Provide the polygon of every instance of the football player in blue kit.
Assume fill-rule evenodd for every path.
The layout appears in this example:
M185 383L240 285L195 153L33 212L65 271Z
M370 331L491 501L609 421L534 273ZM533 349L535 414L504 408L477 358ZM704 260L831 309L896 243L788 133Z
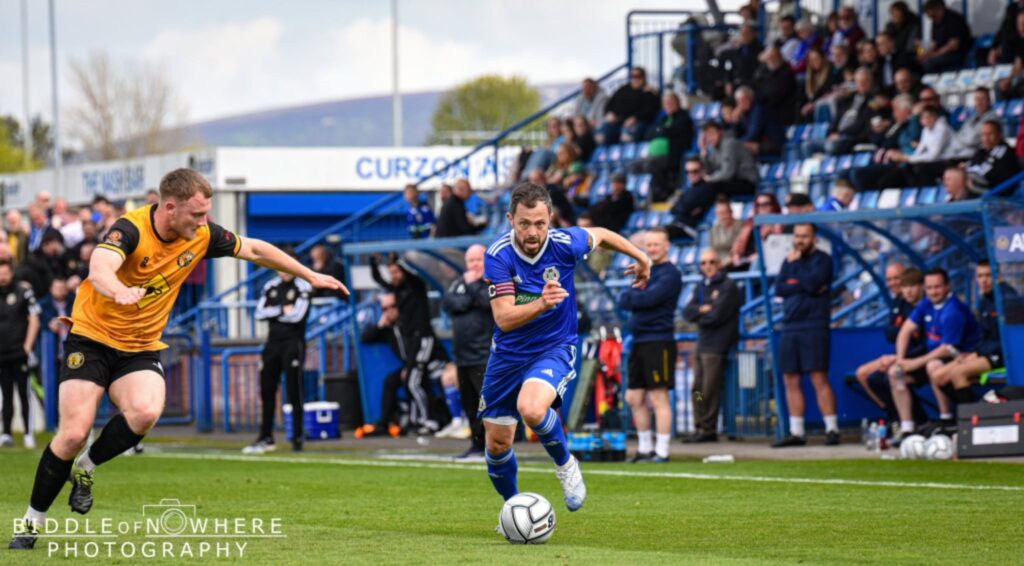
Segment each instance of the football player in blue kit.
M507 216L513 230L494 241L485 254L484 278L487 284L496 326L481 393L479 415L485 424L487 470L495 489L507 500L518 493L516 459L512 448L518 416L533 430L554 462L567 508L574 512L584 504L586 491L578 461L569 452L560 418L556 412L568 382L574 378L577 337L577 305L573 277L575 266L598 246L627 254L635 260L625 271L634 277L633 287L642 288L649 278L651 261L647 255L620 235L602 228L548 229L553 206L546 187L524 182L513 190Z

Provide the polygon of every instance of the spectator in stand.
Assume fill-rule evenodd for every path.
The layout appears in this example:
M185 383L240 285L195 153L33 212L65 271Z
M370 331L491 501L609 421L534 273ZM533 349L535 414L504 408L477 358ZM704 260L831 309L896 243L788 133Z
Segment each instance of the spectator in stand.
M910 68L900 68L895 73L892 91L894 97L902 95L907 95L915 100L922 91L914 73Z
M908 382L917 370L923 368L930 379L947 363L963 354L974 352L980 340L980 331L977 321L969 308L951 291L947 272L940 268L932 268L925 276L925 292L928 300L921 301L902 326L896 340L896 360L890 368L889 373L892 394L900 416L900 430L896 437L897 441L914 432L915 424L912 413L909 385L924 385L919 381ZM922 433L955 426L948 398L940 389L933 387L939 406L939 421L925 428ZM915 358L910 355L911 336L920 329L926 337L926 353Z
M774 46L778 48L784 61L790 61L798 51L801 44L801 39L797 36L795 18L791 15L785 15L779 19L779 37L775 39Z
M453 193L453 187L448 183L442 183L439 187L437 193L437 198L435 204L435 209L439 212L445 202L450 198Z
M923 72L927 74L959 69L965 64L966 58L972 44L971 32L967 22L963 16L947 7L944 0L927 0L924 5L925 14L932 21L931 34L931 43L924 52L917 56L922 65Z
M79 258L81 249L84 245L89 244L94 246L99 243L96 224L91 220L91 214L87 209L83 209L82 219L80 220L81 226L81 238L79 242L69 247L69 251L72 258Z
M906 269L900 263L892 263L887 266L885 274L888 289L893 298L888 321L885 331L886 341L895 345L899 331L923 296L923 274L916 268ZM886 413L892 423L900 421L894 404L888 380L888 372L896 360L895 354L886 354L859 366L855 373L855 377L871 400ZM912 335L907 356L916 357L925 353L926 344L920 331ZM926 417L917 418L924 414L917 396L912 397L914 420L923 423ZM922 370L918 370L922 373L914 378L921 381L928 378Z
M824 26L824 34L822 51L826 53L830 53L833 46L832 44L832 40L839 26L839 17L837 12L830 12L826 18Z
M663 96L663 110L651 127L646 137L649 141L647 157L638 163L638 167L651 174L650 194L653 202L664 202L675 192L679 184L678 173L684 153L689 150L693 143L694 127L688 111L681 108L679 97L672 91Z
M60 233L50 226L45 210L38 203L33 203L28 208L28 214L30 222L28 236L28 251L33 252L39 249L45 234Z
M824 143L820 140L809 140L803 144L804 156L820 152L822 148L830 154L835 155L846 153L856 144L866 141L870 134L871 103L874 93L874 83L871 71L863 67L858 69L855 75L855 91L837 101L836 114L829 127L827 138Z
M660 109L659 95L646 83L646 70L639 66L631 68L629 82L616 90L607 104L603 123L598 131L596 138L601 144L614 144L620 141L635 141L643 139L648 126L656 117Z
M571 171L574 164L578 162L579 155L577 146L573 143L563 143L558 146L555 160L547 170L544 175L545 179L545 184L561 187Z
M754 84L754 76L759 65L759 57L764 48L757 36L756 24L752 21L746 21L741 25L738 46L728 55L732 65L728 82L726 86L726 94L731 97L739 86Z
M936 174L936 163L942 163L949 158L953 133L946 120L935 106L926 106L920 112L921 135L914 152L909 154L894 151L890 153L890 161L903 166L891 170L882 176L881 183L884 187L923 186L934 185Z
M846 179L839 179L835 181L831 197L818 209L821 211L843 211L848 209L856 192L851 182Z
M98 230L98 236L100 240L104 240L107 233L119 217L113 204L104 195L98 195L93 198L92 208L94 212L94 220L97 224Z
M956 202L973 199L976 196L968 190L967 179L967 174L966 169L953 165L947 167L943 174L942 181L942 186L945 194L945 198L943 202Z
M726 197L722 196L715 201L715 220L710 231L709 240L709 247L715 254L717 258L725 258L720 261L723 267L731 267L731 250L742 229L742 224L734 218L731 204Z
M78 248L77 262L75 265L75 269L68 278L68 286L71 291L76 291L79 284L88 277L91 256L96 246L95 242L82 242Z
M841 84L841 75L835 73L832 65L822 52L815 50L810 50L806 58L806 71L803 84L804 88L800 114L802 119L806 121L814 121L816 103L828 96L837 85Z
M416 239L429 238L434 228L435 220L433 212L430 207L421 197L418 188L415 184L410 183L405 186L403 195L408 207L406 214L406 223L408 232L411 238Z
M701 178L689 174L692 160L687 162L689 189L682 194L673 207L673 214L680 225L695 228L714 202L718 195L734 196L754 194L759 176L756 160L741 141L732 138L726 139L723 135L723 127L721 123L709 121L702 126L702 135L699 142L701 154Z
M975 401L970 384L984 373L995 369L1005 367L999 323L999 314L995 299L991 265L988 260L980 260L977 265L975 274L979 298L978 303L978 320L980 328L980 340L976 351L959 356L953 361L936 370L931 379L934 390L945 393L951 388L951 398L958 403L970 403ZM1004 304L1017 299L1016 291L1010 285L1000 283Z
M883 31L892 38L897 52L909 54L915 54L921 38L919 19L918 15L912 11L904 0L899 0L889 5L889 12L890 18Z
M607 95L594 79L590 78L585 78L581 86L581 94L575 99L572 110L572 115L578 117L582 116L589 124L591 128L596 128L601 122L608 99Z
M56 278L66 279L69 275L66 257L59 232L50 228L43 238L39 248L35 251L30 253L28 258L17 268L18 279L30 285L35 296L44 296L48 293L51 282Z
M310 249L311 267L316 272L329 275L342 282L346 281L344 265L334 257L328 247L322 244L317 244ZM339 291L322 288L313 290L313 298L334 297L342 299L346 296Z
M844 6L839 9L839 20L838 27L832 37L832 45L844 44L853 49L858 43L867 36L863 29L859 24L856 11L850 6Z
M778 448L806 445L804 421L805 410L802 383L803 374L809 374L825 424L827 446L838 445L840 440L834 394L828 380L830 353L831 288L833 276L832 256L815 248L816 230L813 224L799 224L794 226L793 249L782 264L776 280L776 296L783 298L782 332L778 347L778 364L784 375L786 404L789 412L789 435L771 446Z
M756 99L749 102L740 103L741 96L753 95L754 91L744 94L742 88L737 90L737 106L745 109L741 136L751 153L759 156L778 155L785 143L786 127L795 122L797 83L794 75L776 48L767 48L761 58L763 64L755 76L757 86ZM761 116L756 116L759 108Z
M901 70L911 71L916 66L916 62L910 53L896 50L895 39L888 33L883 31L876 36L875 43L877 50L877 64L876 82L879 87L894 93L898 93L896 86L897 73Z
M997 99L1004 100L1024 96L1024 12L1016 14L1014 32L1006 38L1001 48L1001 58L1011 58L1012 70L1010 76L1002 79L997 83Z
M1004 141L1002 130L1002 124L997 116L985 122L981 127L981 146L971 158L967 166L968 182L968 187L973 193L980 195L996 187L1016 174L1020 171L1020 166L1012 148Z
M703 277L691 299L683 311L683 317L689 322L698 326L698 341L693 360L694 379L691 389L691 399L694 409L695 434L682 441L688 443L717 442L718 417L729 352L736 346L739 336L739 313L742 302L740 292L735 282L728 278L715 251L711 249L706 249L700 254L699 267Z
M851 53L851 48L843 43L832 45L829 52L830 58L833 68L833 72L837 74L839 83L847 83L847 93L852 89L852 82L854 79L854 74L857 68L855 59Z
M589 121L585 116L578 115L570 120L571 126L580 155L579 160L584 163L589 162L596 148L596 143L591 125Z
M552 225L560 227L566 227L574 225L576 220L574 208L570 201L566 192L561 185L551 184L547 183L544 173L539 170L532 170L528 176L528 182L538 185L546 187L551 197L554 208Z
M472 188L466 179L459 179L455 185L453 196L446 201L441 210L436 222L434 236L439 238L471 235L476 233L480 230L474 223L466 208L466 203L472 195Z
M789 56L785 59L794 73L803 73L806 69L807 57L811 52L820 50L822 45L822 37L815 26L806 20L802 20L796 23L796 32L799 42L797 49Z
M704 191L708 189L699 185L707 185L704 180L705 174L701 160L696 157L689 157L684 164L685 179L683 186L684 193L677 198L671 209L673 220L666 228L671 239L696 238L697 234L695 228L703 218L702 210L686 208L691 204L685 195L693 190Z
M767 240L770 236L783 233L784 227L777 225L762 225L755 233L754 217L765 214L781 214L781 208L775 195L767 192L756 195L753 216L744 221L740 232L734 242L730 255L731 270L736 271L750 270L757 258L756 242L755 238L759 238L763 241Z
M645 248L651 263L651 277L644 289L628 289L619 296L618 304L621 309L630 312L628 326L633 336L633 348L628 360L628 385L626 400L631 409L640 445L632 463L650 462L661 463L668 462L673 413L669 400L669 393L674 387L678 346L675 340L675 313L682 288L682 275L678 268L669 261L668 255L670 244L668 233L662 228L655 228L645 233ZM654 407L656 438L652 434L648 401Z
M968 159L976 153L981 145L982 125L988 122L1001 120L993 109L988 87L977 87L973 93L972 97L975 111L961 124L959 128L952 136L952 146L949 150L950 159L960 161Z
M146 204L150 205L159 204L159 191L155 189L149 189L146 194Z
M51 282L49 294L39 301L41 325L46 328L57 337L57 361L63 360L63 346L69 334L69 327L60 321L60 317L70 318L75 300L75 294L69 291L66 279L56 278Z
M914 149L913 145L918 140L911 134L910 121L913 105L913 99L908 95L897 95L892 102L892 119L887 121L873 122L872 127L873 133L869 141L878 148L874 153L872 163L866 166L852 169L850 178L856 188L862 190L882 188L879 182L882 176L896 166L890 164L890 152L911 153Z
M594 226L605 228L615 232L620 232L635 209L633 194L626 190L627 177L624 173L619 172L612 175L611 186L611 193L603 200L597 203L588 211L592 222Z
M28 257L28 244L29 238L28 233L28 229L25 225L21 213L16 209L13 208L8 210L5 216L6 226L7 242L10 248L12 265L17 266Z
M785 214L801 214L815 211L816 210L813 203L810 198L806 193L790 193L787 197L785 204Z
M860 41L856 47L857 59L857 63L859 67L867 67L872 73L874 84L880 86L882 85L882 70L879 58L878 49L873 39L865 38Z
M1021 38L1024 34L1024 30L1020 30L1019 19L1020 15L1024 13L1024 0L1011 0L1007 5L1000 26L993 39L992 47L988 55L988 65L1007 64L1013 64L1015 60L1024 54L1024 43L1021 42Z
M533 149L523 167L522 173L527 175L534 169L546 170L554 160L557 147L561 142L561 121L558 117L550 116L546 123L546 130L547 134L546 141L540 146Z

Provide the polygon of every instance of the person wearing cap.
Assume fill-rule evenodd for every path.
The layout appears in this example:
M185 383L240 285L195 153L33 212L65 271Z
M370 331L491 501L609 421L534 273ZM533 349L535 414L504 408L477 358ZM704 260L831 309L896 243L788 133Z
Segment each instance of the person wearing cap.
M589 211L593 226L606 228L613 231L618 232L624 227L635 208L633 195L625 189L627 180L625 173L619 172L612 176L611 193L601 201L595 204Z

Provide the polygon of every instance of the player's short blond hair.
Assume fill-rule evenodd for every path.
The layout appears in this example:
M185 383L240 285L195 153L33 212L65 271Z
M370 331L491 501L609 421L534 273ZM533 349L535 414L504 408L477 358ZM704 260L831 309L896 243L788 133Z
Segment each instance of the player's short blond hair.
M160 200L166 200L173 199L179 202L187 201L197 193L201 193L205 198L211 198L213 194L212 188L208 181L199 173L191 169L185 168L178 168L166 174L162 179L159 186Z

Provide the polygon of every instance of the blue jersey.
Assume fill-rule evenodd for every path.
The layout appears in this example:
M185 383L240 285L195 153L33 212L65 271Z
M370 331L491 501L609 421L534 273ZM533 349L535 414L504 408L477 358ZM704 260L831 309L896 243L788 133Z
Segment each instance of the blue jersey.
M921 301L908 318L925 331L928 352L944 344L954 346L960 351L965 353L974 351L977 347L980 340L980 329L976 319L967 306L956 295L951 293L946 301L937 307L927 299Z
M432 210L426 203L421 202L415 207L408 207L406 215L406 221L408 232L413 239L427 238L430 234L430 230L433 226L435 222L435 217Z
M539 299L547 280L557 279L569 295L558 306L542 314L519 328L506 332L496 328L492 342L492 356L510 361L523 361L531 359L560 346L577 345L577 307L573 276L575 267L590 251L587 231L577 227L564 229L550 229L538 255L531 258L522 253L516 245L511 231L498 239L487 250L484 260L484 277L489 286L491 299L514 294L516 305L526 304Z

